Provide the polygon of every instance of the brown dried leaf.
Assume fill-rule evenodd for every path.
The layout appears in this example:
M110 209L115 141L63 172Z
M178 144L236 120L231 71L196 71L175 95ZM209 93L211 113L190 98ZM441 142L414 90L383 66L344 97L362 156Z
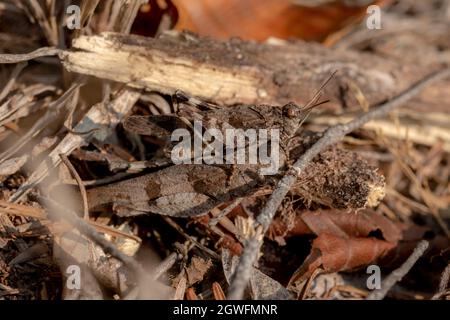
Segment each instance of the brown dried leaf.
M172 0L178 10L178 20L175 27L179 30L185 29L218 38L239 37L245 39L266 40L269 36L280 38L298 37L308 40L321 40L329 34L337 31L352 22L362 20L366 11L366 5L375 3L381 5L388 1L382 0L360 3L345 1L314 1L314 6L303 4L307 1L277 0L248 0L244 1L236 0Z
M402 231L400 227L386 217L371 210L350 211L328 210L319 210L315 211L303 211L299 213L286 236L291 236L309 234L313 234L320 235L325 233L343 238L356 237L366 237L378 230L382 233L384 240L391 243L397 243L402 237ZM269 237L273 239L286 232L286 226L281 219L276 219L269 230Z
M310 254L300 268L295 272L290 281L290 286L294 285L295 282L299 281L301 282L310 277L313 271L320 267L326 272L347 271L370 264L385 256L389 251L395 247L395 244L385 241L373 238L342 238L331 234L323 233L318 236L313 242L312 249Z
M314 234L318 236L313 242L310 254L299 269L295 272L290 281L292 287L296 282L301 283L310 277L317 268L321 268L325 272L347 271L367 265L387 256L398 244L403 238L403 231L400 225L396 224L385 217L371 210L353 211L325 210L303 211L296 218L287 235ZM270 236L275 237L285 231L279 219L271 228ZM380 231L383 239L379 239L369 236L376 231Z
M56 136L52 136L48 137L43 137L41 141L34 146L31 152L31 156L34 158L46 151L48 150L58 142L58 137Z
M380 230L385 240L392 243L397 243L402 237L401 231L392 221L377 213L371 210L357 211L344 211L331 210L327 211L306 211L301 214L301 218L312 231L318 235L326 233L344 238L353 237L367 237L373 231Z

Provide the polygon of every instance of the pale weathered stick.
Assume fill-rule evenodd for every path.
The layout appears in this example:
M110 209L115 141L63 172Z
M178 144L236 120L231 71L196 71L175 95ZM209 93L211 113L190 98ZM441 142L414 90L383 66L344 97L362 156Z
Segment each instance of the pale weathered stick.
M0 64L8 64L17 63L34 59L41 57L59 55L61 58L64 54L64 50L52 47L42 47L32 52L24 54L0 54Z
M301 156L287 172L283 178L278 182L276 187L256 221L255 230L261 225L264 232L266 232L270 225L277 210L290 189L296 181L298 176L302 173L315 156L328 147L340 141L344 136L361 127L366 123L372 120L386 115L394 109L402 105L419 93L426 87L450 75L450 68L448 67L440 71L434 73L421 80L402 93L388 101L380 104L374 107L368 112L346 124L342 124L331 127L324 132L322 137L308 150ZM233 276L233 280L230 286L228 299L241 299L248 282L250 275L250 271L257 258L262 243L257 236L248 239L239 263Z
M174 265L178 258L178 253L174 252L167 257L152 271L151 276L153 280L156 280L161 276Z
M394 122L389 119L381 119L373 121L364 125L363 130L381 131L386 137L397 139L405 139L406 136L410 142L431 146L439 142L443 144L442 146L445 151L450 152L450 115L443 113L437 113L430 111L426 113L417 113L412 117L413 111L407 110L408 113L404 112L402 115L399 111L399 115L400 123ZM342 116L320 116L310 119L310 123L329 126L347 122L352 118L349 116L344 115Z
M268 104L279 105L293 101L299 104L303 104L310 99L310 92L319 87L332 71L337 69L341 72L334 83L327 86L326 93L331 102L326 107L339 109L353 106L357 103L351 94L343 95L341 89L347 87L349 80L361 90L370 105L374 105L400 92L429 72L436 70L418 63L404 68L401 61L350 51L335 51L308 43L294 42L281 45L259 44L243 41L219 41L184 33L171 32L158 38L146 38L133 35L124 35L113 33L79 37L73 43L72 50L64 55L63 63L67 70L83 74L125 83L129 86L173 95L178 90L220 105L247 104Z
M407 274L417 261L424 253L429 246L429 242L425 240L421 240L410 256L402 265L402 266L392 272L381 284L381 289L374 290L367 296L366 300L381 300L385 297L389 290Z

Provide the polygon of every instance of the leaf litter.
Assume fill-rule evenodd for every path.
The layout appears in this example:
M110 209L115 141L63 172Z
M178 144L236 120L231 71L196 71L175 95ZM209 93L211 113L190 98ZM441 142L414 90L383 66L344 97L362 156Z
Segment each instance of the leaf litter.
M79 33L57 28L52 19L59 19L55 13L64 9L57 1L31 1L19 6L8 0L0 9L0 40L0 68L0 299L130 299L134 298L223 299L227 297L239 260L251 237L259 235L249 224L243 230L241 223L256 220L273 190L276 180L268 179L247 193L239 194L218 203L197 217L173 217L173 223L157 214L131 214L121 198L113 205L83 216L83 203L73 178L65 172L59 155L67 155L88 190L149 174L157 175L171 165L167 160L167 135L175 128L189 129L196 117L202 116L212 124L245 126L242 114L225 110L214 96L198 99L179 92L141 91L113 81L68 72L61 63L71 49L71 42L81 36L109 31L121 32L126 40L129 32L141 33L145 11L139 11L140 4L81 1L84 27ZM301 175L280 206L265 236L257 264L252 265L244 297L251 299L364 299L371 295L365 284L367 266L377 264L383 271L383 279L406 262L422 239L426 239L430 246L406 272L405 278L385 292L390 299L448 299L449 237L445 233L450 217L450 155L445 134L432 143L427 140L397 134L409 118L401 118L402 108L394 122L398 130L393 132L385 121L376 122L376 131L365 126L319 154ZM287 167L312 146L324 130L333 124L325 104L323 111L313 112L290 142L293 147L286 161ZM355 34L339 39L338 33L324 42L324 47L335 41L360 53L368 49L390 54L389 48L366 37L360 26L354 25ZM347 99L353 99L366 111L373 102L354 81L339 88L343 96L339 113L347 107ZM66 269L72 265L82 265L85 275L81 291L71 290L62 284L67 281ZM418 103L416 98L410 105L431 105L430 112L444 122L434 124L444 132L448 120L430 100L437 95L425 91ZM236 104L234 110L244 110L253 124L266 124L266 118L254 109L266 110L266 103L258 103L250 109L247 104ZM67 204L69 218L56 215L43 199L55 198L55 190L65 190L53 200ZM170 12L162 8L160 25L151 36L164 34ZM30 28L14 30L1 21L22 21ZM216 182L204 178L193 185L203 191ZM428 45L448 51L438 38ZM201 42L196 36L185 33L178 37ZM432 15L434 8L421 8L422 16ZM450 101L445 98L438 103L447 111ZM386 13L399 14L400 7L392 6ZM230 182L240 170L231 168ZM156 277L140 271L158 270ZM191 14L178 4L181 15ZM283 87L282 77L278 74L277 81ZM158 289L144 291L151 284ZM383 127L391 139L383 135Z

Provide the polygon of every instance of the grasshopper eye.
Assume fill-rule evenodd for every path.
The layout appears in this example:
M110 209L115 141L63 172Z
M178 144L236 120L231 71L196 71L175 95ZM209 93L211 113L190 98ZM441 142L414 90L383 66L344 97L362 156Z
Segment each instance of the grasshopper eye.
M289 103L283 107L283 113L286 117L290 118L294 118L298 116L298 106L292 103Z

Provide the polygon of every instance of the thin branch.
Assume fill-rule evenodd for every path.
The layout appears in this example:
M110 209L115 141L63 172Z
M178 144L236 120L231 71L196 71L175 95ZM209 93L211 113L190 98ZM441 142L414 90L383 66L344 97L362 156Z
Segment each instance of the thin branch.
M83 202L83 216L85 220L89 220L89 211L87 195L86 189L82 181L75 168L65 154L60 154L61 159L68 169L73 177L76 181L80 190Z
M153 280L157 280L160 277L172 267L178 259L178 253L174 252L173 252L160 263L152 272L151 276Z
M224 209L220 211L218 215L212 218L209 222L209 226L214 227L212 226L216 226L219 221L223 218L225 217L239 205L243 200L243 198L237 198L229 205Z
M186 257L190 250L196 246L194 242L193 244L190 240L188 240L182 245L180 245L182 249L181 251L178 247L177 252L173 252L162 261L160 262L158 266L155 267L150 276L153 280L157 280L159 278L171 268L172 268L176 261L181 259L180 256Z
M227 299L231 300L235 300L242 299L245 289L246 288L250 278L253 264L257 260L262 243L263 239L259 240L255 237L246 240L244 250L238 265L235 270L229 290Z
M45 9L41 6L41 2L36 0L27 0L25 3L40 26L48 42L53 45L57 45L58 41L57 39L58 37L56 30L52 27L51 22L45 11Z
M24 54L0 54L0 64L10 64L17 63L34 59L46 56L53 56L58 55L61 59L65 52L66 51L53 47L44 47L36 50L32 52Z
M23 62L16 65L11 75L9 80L5 86L0 93L0 104L2 101L9 93L17 80L17 78L23 69L27 66L27 62Z
M139 9L143 4L148 2L148 0L137 0L133 1L127 1L121 5L118 20L115 20L114 31L125 34L129 34L133 23L138 13Z
M217 260L221 259L219 255L215 252L203 245L201 243L194 239L185 232L184 231L174 220L167 216L163 216L163 219L173 228L178 231L181 235L194 244L200 249L204 251L208 254L213 258Z
M429 242L425 240L421 240L410 256L399 268L395 270L383 281L381 285L381 289L374 290L367 296L366 300L381 300L385 297L389 290L407 274L417 261L424 253L429 246Z
M403 105L412 98L419 94L424 88L450 75L450 67L446 67L445 69L435 72L416 83L392 99L374 106L370 111L351 121L345 124L341 124L331 127L325 131L320 139L298 159L279 182L267 202L261 213L254 224L263 226L264 234L268 229L278 208L298 177L307 167L312 160L322 151L328 147L341 141L346 135L359 128L371 120L385 116L394 109ZM248 240L233 277L228 296L229 299L241 299L248 283L251 269L257 258L262 242L255 237Z

